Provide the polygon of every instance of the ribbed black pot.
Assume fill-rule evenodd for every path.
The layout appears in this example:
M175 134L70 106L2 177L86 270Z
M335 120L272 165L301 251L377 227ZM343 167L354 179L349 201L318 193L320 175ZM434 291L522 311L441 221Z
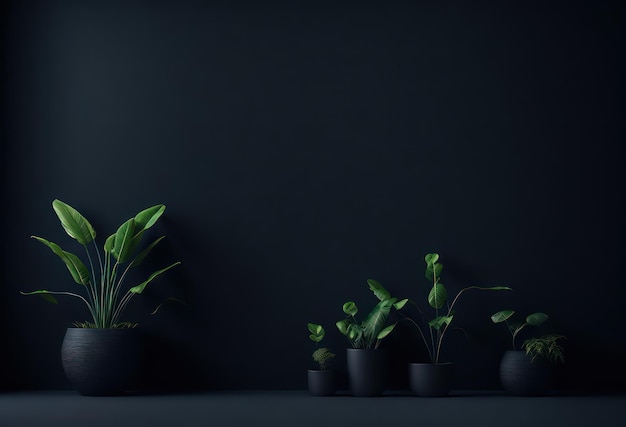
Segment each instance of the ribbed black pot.
M453 377L453 365L449 363L434 364L430 363L410 363L408 367L409 371L409 377L410 389L415 395L423 397L441 397L449 395L451 388Z
M137 372L141 361L141 348L140 335L136 329L104 329L68 328L63 341L61 353L62 364L67 377L78 392L83 395L90 396L96 396L119 395L123 394Z
M368 397L381 396L385 390L387 371L387 356L385 351L381 349L357 349L349 348L347 351L347 365L350 388L352 396L363 397Z
M332 396L336 393L334 372L330 370L308 370L308 386L310 394L314 396Z
M542 358L537 358L531 363L531 358L523 351L514 351L510 350L505 352L501 360L500 367L500 380L504 389L511 394L527 396L544 394L550 388L552 380L552 370L548 361Z

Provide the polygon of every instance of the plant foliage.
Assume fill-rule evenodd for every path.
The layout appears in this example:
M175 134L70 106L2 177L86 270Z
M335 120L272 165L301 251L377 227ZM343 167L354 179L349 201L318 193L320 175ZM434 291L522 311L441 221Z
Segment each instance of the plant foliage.
M564 362L564 352L563 347L559 344L559 340L566 338L561 335L546 335L539 338L532 338L525 341L524 340L523 347L526 353L531 357L531 361L533 361L538 357L544 358L554 364L561 362Z
M127 220L111 235L105 241L102 255L96 243L96 231L85 217L69 205L55 198L52 204L53 209L67 234L84 247L88 261L89 268L74 254L64 250L57 244L37 236L30 236L46 246L64 262L74 282L82 287L84 296L75 292L40 290L29 292L20 292L24 295L39 295L51 303L58 303L54 295L68 295L82 300L86 305L94 322L78 322L79 327L109 328L128 327L128 323L120 322L120 317L127 305L135 294L141 294L149 283L168 270L181 263L176 262L149 275L147 279L123 292L122 286L129 270L140 265L150 252L165 236L160 237L135 255L146 230L153 226L165 211L165 205L156 205L141 211L134 217Z
M324 347L321 348L317 347L322 340L325 336L325 330L322 325L317 324L313 323L308 323L309 337L316 345L316 350L312 353L312 357L314 361L318 364L321 370L327 370L327 363L330 359L335 357L335 354L331 352L328 348Z
M443 270L443 264L439 263L440 256L436 253L427 253L424 258L426 264L425 277L429 280L431 284L427 299L428 304L434 311L434 316L431 320L425 321L426 325L422 325L409 317L405 316L417 329L421 338L427 349L431 363L435 364L439 363L442 346L444 338L454 319L454 308L460 296L465 292L472 289L477 290L489 290L493 291L508 290L512 289L504 286L487 287L471 286L461 289L453 299L451 303L448 302L449 295L445 286L441 282L441 274ZM427 325L427 334L423 333ZM415 305L417 306L416 302L410 301Z
M403 308L408 299L399 300L391 296L389 292L378 282L372 279L368 279L367 282L370 289L379 300L379 301L369 313L362 322L358 323L356 315L359 311L357 305L353 301L349 301L344 304L342 308L347 317L337 322L336 325L341 334L347 337L353 348L368 349L375 349L379 347L380 342L392 332L397 323L386 325L390 312L392 308L399 310Z
M516 348L515 342L518 335L526 326L540 326L550 318L547 314L540 312L533 313L527 316L524 322L508 322L516 312L513 310L502 310L492 315L491 319L493 323L505 323L512 336L512 347L514 351Z

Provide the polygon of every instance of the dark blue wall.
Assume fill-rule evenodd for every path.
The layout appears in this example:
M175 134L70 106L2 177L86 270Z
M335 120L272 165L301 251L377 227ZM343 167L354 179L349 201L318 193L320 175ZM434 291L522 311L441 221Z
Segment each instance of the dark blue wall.
M423 254L438 250L445 266L444 279L452 292L467 284L509 285L513 294L468 294L459 306L457 320L470 336L450 335L443 354L457 365L458 388L496 388L498 359L509 344L505 329L490 324L489 314L503 308L550 313L550 330L567 335L567 363L560 374L563 386L575 388L623 386L624 375L611 373L611 364L626 358L626 342L619 326L625 322L624 133L624 12L617 2L543 2L516 4L461 2L318 2L14 1L6 8L3 53L3 224L1 296L4 382L10 388L67 388L58 353L65 328L87 315L78 302L62 300L58 307L17 293L42 287L68 289L74 286L60 261L28 236L37 233L76 251L58 223L49 203L59 197L84 213L103 237L143 207L164 202L169 208L152 236L168 235L149 269L179 258L183 266L154 283L145 297L134 302L127 319L141 323L149 341L150 354L143 379L150 387L179 388L274 389L305 388L312 344L307 337L306 322L322 322L329 331L326 343L339 353L334 365L343 370L345 342L332 325L342 317L341 303L352 298L365 309L375 304L365 280L374 277L395 294L425 301L429 283L423 277ZM415 334L403 327L385 343L392 353L392 386L403 387L405 362L425 357ZM152 318L148 313L164 297L174 294L186 301L188 306L169 306Z

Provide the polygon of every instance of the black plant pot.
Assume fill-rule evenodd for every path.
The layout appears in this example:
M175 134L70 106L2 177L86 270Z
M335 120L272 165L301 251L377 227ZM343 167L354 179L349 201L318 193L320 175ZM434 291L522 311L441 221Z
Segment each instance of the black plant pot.
M531 362L531 356L527 355L524 351L514 351L510 350L505 352L501 360L500 367L500 380L503 387L507 392L516 395L528 396L544 394L550 387L552 382L552 369L548 361L539 357Z
M409 370L409 377L410 389L415 395L423 397L441 397L449 395L451 388L453 377L453 365L449 363L434 364L428 363L410 363L408 368Z
M308 370L308 386L310 394L314 396L330 396L334 395L336 390L335 383L334 372L330 370Z
M362 397L368 397L381 396L385 390L387 371L387 360L386 351L379 349L357 349L349 348L347 351L347 364L350 389L353 396Z
M80 394L88 396L96 396L119 395L123 394L137 372L141 362L141 345L139 332L133 329L104 329L68 328L63 341L61 353L62 363L65 373L72 384Z

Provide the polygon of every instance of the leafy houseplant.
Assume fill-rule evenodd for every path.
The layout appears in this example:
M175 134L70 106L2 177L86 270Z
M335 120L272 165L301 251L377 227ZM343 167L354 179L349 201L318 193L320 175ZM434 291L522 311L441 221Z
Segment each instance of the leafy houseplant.
M392 332L396 325L395 323L385 327L386 322L390 313L392 307L398 310L402 309L408 300L407 298L399 301L395 298L378 282L372 279L367 279L370 290L380 300L360 324L355 317L359 310L356 304L351 301L344 303L342 308L347 317L337 322L336 325L341 334L347 337L352 347L356 349L377 349L382 339L386 337Z
M347 317L335 323L338 329L347 338L352 348L347 348L347 356L348 374L351 392L355 396L369 397L383 395L386 379L386 353L379 348L380 342L392 332L396 324L386 325L391 308L400 309L409 301L405 299L399 301L395 298L379 283L372 279L366 281L370 289L379 300L379 301L360 324L355 317L359 310L354 302L350 301L343 304L343 311Z
M57 244L37 236L31 236L46 246L64 262L73 280L83 288L83 292L40 290L21 293L25 295L38 295L53 303L58 303L54 295L65 295L77 298L84 302L91 316L92 321L76 322L73 328L67 328L61 351L62 364L67 376L82 395L114 395L122 393L140 364L141 346L133 324L119 320L125 308L135 294L141 294L149 283L166 271L180 263L176 262L149 275L147 279L125 291L122 287L129 271L138 266L164 237L160 237L135 255L145 231L154 225L165 211L165 205L156 205L146 209L124 222L117 230L105 240L102 255L95 241L96 233L89 221L73 207L59 200L54 200L52 206L66 233L84 247L88 261L89 268L74 254L64 250Z
M314 396L329 396L335 394L334 372L328 369L328 361L336 356L326 347L319 347L319 344L325 336L325 330L320 324L308 323L308 329L310 333L309 338L316 344L316 348L312 354L312 358L320 368L308 370L308 385L310 393Z
M308 329L310 333L309 338L317 344L317 348L312 354L312 359L317 363L321 371L327 370L327 362L331 359L335 357L335 354L331 352L328 348L324 347L319 347L319 344L325 336L325 331L323 327L318 324L308 323Z
M128 322L120 322L120 317L127 305L135 294L141 294L149 283L166 271L181 263L176 262L149 275L146 280L130 288L122 295L122 286L129 270L140 265L150 252L165 236L159 237L144 249L133 257L142 239L144 232L155 224L165 211L165 205L156 205L141 211L133 218L128 219L111 235L105 241L102 256L95 241L96 231L86 218L71 206L55 198L52 206L66 233L84 247L90 268L88 269L78 256L64 250L57 244L37 236L31 237L45 245L64 262L74 281L83 287L87 297L74 292L42 290L21 293L25 295L39 295L53 303L58 303L54 295L66 295L80 299L85 303L93 321L76 323L77 327L102 328L116 328L129 326ZM94 248L90 251L89 246L92 242ZM98 275L94 264L97 260Z
M439 253L428 253L425 257L426 266L425 275L431 284L427 299L429 305L434 311L434 317L426 323L428 334L424 333L424 329L414 320L408 316L404 317L416 327L429 355L430 364L411 363L409 367L411 388L415 394L422 396L443 396L449 394L449 388L452 378L452 365L448 363L440 363L440 357L444 338L453 321L455 313L454 309L461 295L468 290L487 290L496 291L512 289L504 286L487 287L471 286L461 289L449 304L447 288L440 282L443 266L439 261Z
M521 331L528 325L539 327L550 318L547 314L539 312L528 315L523 322L517 322L509 323L509 321L516 312L512 310L504 310L491 315L492 323L505 323L512 337L512 349L505 351L502 357L499 370L500 380L504 389L510 393L517 395L533 395L542 394L550 387L552 380L552 371L551 364L564 361L563 350L558 341L564 337L560 335L545 335L539 338L531 338L525 341L522 345L523 350L516 350L516 339Z

